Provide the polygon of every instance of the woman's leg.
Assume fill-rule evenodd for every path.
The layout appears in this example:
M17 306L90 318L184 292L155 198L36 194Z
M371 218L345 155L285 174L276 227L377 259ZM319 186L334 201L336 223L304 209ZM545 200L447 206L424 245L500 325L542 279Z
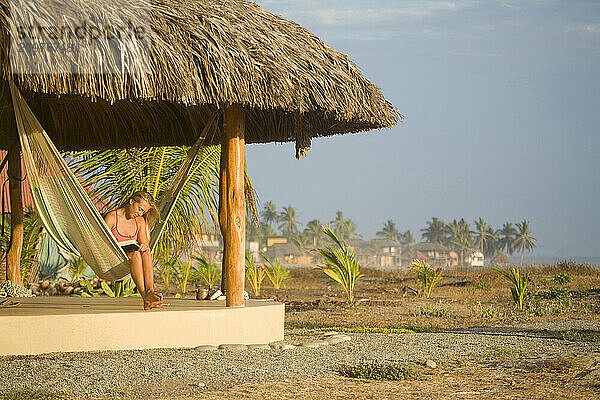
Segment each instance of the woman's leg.
M143 296L146 290L145 279L143 267L143 261L140 253L136 251L127 253L127 255L130 261L130 272L133 279L137 287L139 293Z
M143 271L143 277L146 290L154 290L153 273L153 268L152 261L150 253L146 251L141 253L137 252L141 257L141 263Z

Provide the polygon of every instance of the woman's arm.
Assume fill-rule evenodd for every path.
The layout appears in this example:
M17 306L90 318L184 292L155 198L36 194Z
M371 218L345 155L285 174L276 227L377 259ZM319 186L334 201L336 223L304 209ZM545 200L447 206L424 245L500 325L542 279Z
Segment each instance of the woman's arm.
M149 242L147 229L145 219L142 217L137 217L136 219L136 223L138 227L138 242L140 245L140 252L142 252L150 250L149 246Z
M110 211L110 212L107 213L104 218L105 222L111 231L114 228L116 224L116 217L115 212Z

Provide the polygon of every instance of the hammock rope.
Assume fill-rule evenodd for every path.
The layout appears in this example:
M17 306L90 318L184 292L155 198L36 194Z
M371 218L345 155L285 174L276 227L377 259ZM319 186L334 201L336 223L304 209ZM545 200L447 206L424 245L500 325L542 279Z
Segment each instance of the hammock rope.
M113 281L125 277L130 271L128 259L77 178L66 163L27 104L16 86L11 80L10 86L15 116L22 153L35 207L42 222L48 233L62 249L81 256L100 278ZM154 249L177 200L179 194L187 181L193 164L209 129L216 124L211 118L192 147L170 186L166 189L157 206L162 218L153 228L150 235L150 248Z

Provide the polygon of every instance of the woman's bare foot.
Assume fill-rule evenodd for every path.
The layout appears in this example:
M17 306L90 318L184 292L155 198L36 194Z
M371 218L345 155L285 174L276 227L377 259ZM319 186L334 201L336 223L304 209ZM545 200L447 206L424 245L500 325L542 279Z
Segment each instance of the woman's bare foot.
M155 301L161 301L163 300L163 296L162 293L158 292L156 292L152 289L148 289L145 293L145 297L148 297L154 300Z
M167 306L168 304L162 302L162 294L158 294L150 290L146 290L142 295L144 303L144 310L149 310L155 308L159 308Z
M153 301L148 301L144 300L144 310L149 310L155 308L160 308L168 306L168 304L164 303L161 301L157 301L151 302Z

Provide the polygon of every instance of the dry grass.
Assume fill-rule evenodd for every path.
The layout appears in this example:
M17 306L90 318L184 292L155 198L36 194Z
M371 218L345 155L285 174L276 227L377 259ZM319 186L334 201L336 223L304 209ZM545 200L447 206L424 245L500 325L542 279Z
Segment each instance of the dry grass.
M355 380L338 377L305 379L277 382L246 383L224 390L205 392L197 389L195 393L177 397L181 399L193 399L222 400L242 398L252 400L290 400L299 398L313 400L362 399L384 399L399 398L420 400L425 399L485 399L489 398L520 399L526 398L539 399L587 399L600 397L600 388L591 386L573 378L580 368L577 362L569 363L567 368L562 367L563 359L543 361L538 368L523 369L518 365L493 365L470 362L458 362L440 367L421 377L404 381ZM141 388L139 395L150 394ZM171 388L175 389L177 385L171 381ZM178 387L183 387L186 383L180 382Z
M558 320L596 318L600 312L600 297L597 292L600 287L600 274L592 268L572 268L567 272L573 276L573 281L561 286L554 283L552 277L563 270L553 267L548 269L536 268L531 270L530 291L523 311L516 310L508 287L502 276L494 271L477 271L461 270L445 271L442 279L434 290L430 299L403 293L403 288L407 286L417 289L418 285L411 273L389 273L367 270L364 277L357 283L355 296L359 304L353 308L346 308L342 292L314 270L292 270L293 278L285 289L277 291L267 287L263 289L263 295L287 302L286 323L290 326L318 327L337 326L355 327L362 326L385 328L412 328L418 330L452 329L479 326L491 326L524 322L540 322ZM534 294L553 292L571 294L547 299Z
M595 319L600 315L600 275L596 269L583 266L569 269L568 272L574 280L564 286L553 283L553 276L566 270L553 266L546 269L537 267L531 269L531 279L524 309L520 311L515 308L507 283L501 275L493 271L452 270L444 271L442 279L434 289L430 299L402 292L405 286L420 289L412 274L364 270L365 276L358 281L355 289L356 307L347 307L344 295L331 281L320 272L309 269L291 269L292 279L281 290L276 290L269 285L263 285L261 292L262 298L273 298L286 303L286 326L313 328L342 327L355 328L359 327L404 329L408 328L418 332L433 331L481 326L497 326L517 323L554 321L574 319ZM186 297L193 297L192 291Z

